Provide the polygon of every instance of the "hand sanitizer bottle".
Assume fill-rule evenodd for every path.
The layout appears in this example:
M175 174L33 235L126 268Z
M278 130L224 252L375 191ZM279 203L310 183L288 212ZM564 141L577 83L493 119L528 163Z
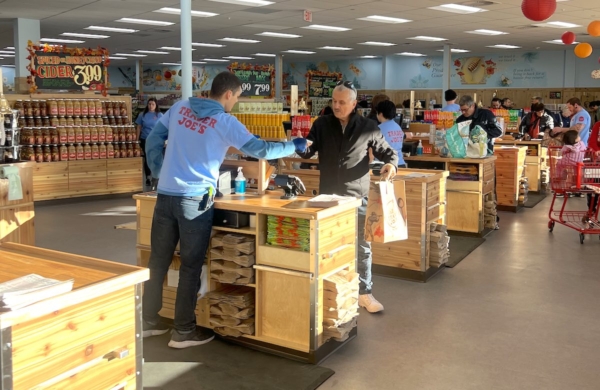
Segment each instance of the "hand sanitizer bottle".
M245 193L246 185L246 179L243 174L242 169L242 167L238 167L238 174L235 180L235 193L238 194L243 194Z
M423 147L422 142L420 139L417 147L417 155L422 155L423 153ZM237 189L237 186L236 187Z

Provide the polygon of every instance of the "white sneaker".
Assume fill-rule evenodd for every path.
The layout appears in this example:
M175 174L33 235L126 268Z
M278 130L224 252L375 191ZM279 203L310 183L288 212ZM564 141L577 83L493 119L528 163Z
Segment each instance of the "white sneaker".
M366 308L367 311L371 313L376 313L384 310L384 306L376 299L374 297L372 294L361 294L363 295L359 295L359 306L362 307Z

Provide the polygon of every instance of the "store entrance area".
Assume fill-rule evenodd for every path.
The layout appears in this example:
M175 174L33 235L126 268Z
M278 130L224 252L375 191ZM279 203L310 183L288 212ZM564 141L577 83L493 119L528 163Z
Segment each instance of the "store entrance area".
M600 295L600 241L597 236L587 237L582 246L576 232L561 226L549 233L547 227L550 196L533 208L525 208L517 213L500 212L501 228L487 237L486 241L455 267L444 270L424 284L383 277L374 277L374 291L385 306L384 313L374 315L361 311L358 336L317 367L289 361L269 364L282 359L265 354L262 375L273 375L272 387L263 387L238 371L239 365L231 365L230 372L215 369L213 365L223 358L210 355L217 349L238 348L216 340L207 345L171 352L165 342L163 355L155 339L151 347L145 347L146 370L153 371L148 375L144 374L144 388L149 389L201 389L206 390L230 388L259 389L312 389L324 380L319 389L415 389L454 390L507 389L532 390L597 389L600 378L597 359L600 342L600 313L598 302ZM136 221L135 202L130 196L104 200L80 200L57 204L36 203L36 246L130 264L136 264L135 230L114 229L115 225ZM580 208L585 206L585 199L573 198L572 202L581 202ZM255 360L247 364L257 368L261 365ZM178 378L196 378L185 382L177 382ZM239 378L239 387L230 382ZM327 379L331 369L336 373Z

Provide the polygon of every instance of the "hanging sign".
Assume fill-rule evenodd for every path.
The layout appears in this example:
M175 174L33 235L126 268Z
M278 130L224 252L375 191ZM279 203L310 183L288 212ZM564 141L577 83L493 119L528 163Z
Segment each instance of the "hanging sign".
M241 64L233 63L228 69L237 76L242 83L242 97L274 97L274 92L275 71L273 65L266 65L262 66L258 65Z
M334 72L309 71L306 75L307 79L308 93L308 97L330 98L336 85L343 77L342 73Z
M312 22L312 11L308 10L304 10L303 17L305 22Z
M26 68L31 72L27 82L31 85L30 91L33 92L38 89L49 90L55 89L66 90L101 91L106 94L108 79L107 69L109 63L107 50L102 48L96 50L90 49L68 48L61 46L51 46L47 45L35 46L30 42L28 47L30 64Z

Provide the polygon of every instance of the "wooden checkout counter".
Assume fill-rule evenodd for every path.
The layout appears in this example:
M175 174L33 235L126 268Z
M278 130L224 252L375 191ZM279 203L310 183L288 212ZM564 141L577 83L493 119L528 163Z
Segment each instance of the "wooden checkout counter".
M541 145L541 140L521 141L523 140L496 140L494 145L501 146L526 146L525 169L525 175L528 179L529 191L536 192L542 192L542 186L548 175L542 172L548 171L548 163L547 148Z
M16 168L21 181L22 199L9 201L9 179L4 178L0 178L0 242L14 242L29 245L35 245L34 209L33 174L36 163L32 162L14 163L0 164L0 171L5 167Z
M127 390L142 389L142 342L141 291L142 283L150 277L147 269L13 243L0 243L0 283L33 273L60 280L74 279L73 291L43 300L21 309L0 313L0 365L2 372L0 389L122 389Z
M355 271L357 255L356 234L357 207L362 203L358 200L325 209L308 208L305 197L289 200L279 199L284 192L280 190L264 194L226 195L215 200L215 210L246 213L255 218L255 226L237 228L214 226L216 232L228 232L251 236L255 241L255 255L256 263L253 267L254 283L246 284L255 293L254 333L227 339L249 347L316 364L355 336L358 329L353 328L347 340L340 342L325 338L323 332L324 308L324 279L343 270ZM310 248L308 252L267 245L268 216L289 217L308 220L310 227ZM137 242L138 264L145 267L149 259L150 247L150 233L156 198L154 194L133 195L137 205ZM168 318L173 318L176 289L166 284L163 291L163 309L160 314ZM197 312L197 323L202 326L212 327L209 321L209 299L205 297L198 301ZM209 292L217 289L223 285L211 279ZM212 271L213 265L209 258L207 270ZM177 263L177 252L173 262Z

